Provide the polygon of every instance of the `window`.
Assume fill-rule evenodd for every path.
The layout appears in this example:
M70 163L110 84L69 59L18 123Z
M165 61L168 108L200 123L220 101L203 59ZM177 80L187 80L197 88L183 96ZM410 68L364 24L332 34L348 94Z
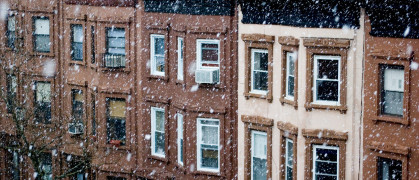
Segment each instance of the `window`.
M178 66L177 79L179 80L183 80L184 76L183 78L183 67L184 59L183 55L184 56L183 48L184 44L183 39L184 38L178 37L178 48L177 46L178 50L177 49L178 57Z
M47 124L51 123L51 83L49 82L35 82L35 118L37 122L41 122Z
M112 144L121 145L125 145L126 137L126 104L124 99L108 98L107 99L107 142Z
M43 180L52 180L52 158L51 154L48 154L44 153L43 155L42 153L41 159L40 168L43 172L44 176L40 178Z
M8 74L7 77L7 109L8 113L12 113L15 106L17 102L16 95L17 97L17 79L15 75Z
M92 119L92 135L96 135L96 125L97 127L96 120L96 98L95 94L91 94L91 103L92 113L91 111Z
M46 53L50 52L50 25L49 18L47 17L34 17L34 30L33 34L34 40L34 51L39 52L46 52Z
M183 153L184 155L183 148L184 141L183 134L183 115L179 113L177 115L177 141L178 159L178 163L182 165L183 165Z
M95 30L94 26L91 26L91 63L94 64L95 64L96 61L95 60L96 55L95 54Z
M258 180L267 179L267 133L265 132L258 131L252 130L251 135L252 145L251 149L252 153L251 166L251 176L253 180Z
M210 171L215 172L219 172L220 167L219 136L219 119L209 119L197 118L198 123L197 136L197 154L198 152L197 158L198 170Z
M83 106L84 102L83 91L81 90L72 90L72 113L73 121L79 123L83 123L83 118L84 110Z
M119 177L107 176L107 180L125 180L127 179L123 177Z
M7 37L7 47L12 48L10 49L15 49L16 33L16 17L14 16L9 16L7 20L7 29L6 33Z
M151 74L153 75L164 76L165 74L165 37L164 35L152 34L150 38L151 39L150 46L151 46L150 49L151 56L150 54L151 62Z
M268 52L267 50L259 49L252 49L251 51L252 55L251 60L252 58L251 67L251 81L252 79L251 86L251 93L260 94L266 94L268 90Z
M382 85L381 90L381 110L382 114L398 116L403 116L403 103L404 85L405 81L404 80L404 68L401 66L381 66L381 81Z
M313 179L339 179L339 147L332 146L318 145L314 145L313 148Z
M314 70L313 74L314 80L313 78L314 85L313 92L314 90L314 95L313 99L314 103L332 105L339 105L339 101L340 87L339 88L340 80L340 56L328 56L314 55Z
M152 139L151 137L152 155L153 155L161 157L165 157L165 110L162 108L151 107L151 133Z
M380 157L378 157L377 161L378 173L377 177L381 180L398 180L402 179L402 161L398 160L389 159Z
M84 40L83 31L83 26L79 24L75 24L71 25L71 35L72 33L71 40L71 54L72 60L81 61L83 60L83 38Z
M105 67L114 68L121 68L125 67L125 29L123 28L108 28L106 29L107 39L106 43L107 41L106 53L104 56L105 63Z
M296 56L297 56L296 52L287 52L286 55L286 89L285 98L289 99L290 100L294 100L294 94L295 76L295 66Z
M12 180L20 180L20 156L17 150L13 150L9 152L6 152L4 156L7 169L5 168L7 176L5 176L9 178Z
M244 62L245 66L244 77L245 81L244 90L244 95L247 100L252 97L257 98L265 99L269 102L272 102L273 98L272 89L273 79L272 75L273 69L273 44L275 41L275 36L271 36L259 34L243 34L241 37L245 44L244 51Z
M294 149L294 143L292 139L286 138L285 151L285 180L293 180L293 176L294 158L294 152L293 147Z
M220 64L220 55L219 44L219 40L197 40L197 57L198 63L197 68L200 69L214 69L214 68L218 69Z

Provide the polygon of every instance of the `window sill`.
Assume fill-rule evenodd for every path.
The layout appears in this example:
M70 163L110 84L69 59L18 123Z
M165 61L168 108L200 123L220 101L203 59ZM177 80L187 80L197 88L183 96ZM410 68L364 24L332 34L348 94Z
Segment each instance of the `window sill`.
M197 170L192 174L197 175L202 175L211 176L222 177L226 177L219 172L215 172L202 170Z
M164 162L166 162L167 164L168 160L167 155L166 157L162 157L154 155L149 155L149 157L148 158L152 160L156 160Z
M128 73L126 74L130 73L130 71L128 67L122 68L110 68L102 67L99 69L103 72L119 72Z
M379 121L385 122L392 123L400 124L408 126L409 124L408 118L403 117L399 117L387 115L379 115L378 117L377 115L375 119L373 119L374 123L377 123Z
M282 97L279 99L282 105L287 104L292 106L296 109L298 109L298 103L296 99L295 98L294 96L294 100L289 99L284 97Z
M220 82L212 84L208 83L196 83L198 84L200 88L213 88L220 89L224 89L223 85L222 87Z
M81 61L71 60L69 63L70 67L72 65L76 65L85 66L86 65L85 61Z
M167 82L168 82L169 78L167 76L153 75L152 75L145 76L149 79L148 80L156 79L154 80L161 80Z
M42 57L40 56L45 57L54 57L54 53L50 52L41 52L33 51L32 56L37 56Z
M255 98L266 99L270 104L272 101L272 97L269 97L269 94L258 94L247 92L248 93L244 93L245 98L246 96L246 100L247 100L252 97Z
M310 103L309 104L305 104L306 111L311 111L313 109L318 109L335 110L340 111L341 114L345 114L347 110L347 109L346 105L336 105L338 106L332 105L326 105Z

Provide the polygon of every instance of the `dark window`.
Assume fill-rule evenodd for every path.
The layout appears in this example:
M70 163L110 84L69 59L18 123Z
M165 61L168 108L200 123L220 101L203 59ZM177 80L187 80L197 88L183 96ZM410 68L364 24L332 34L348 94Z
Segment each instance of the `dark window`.
M48 180L52 180L52 158L51 154L44 153L43 155L42 153L40 160L41 158L40 169L43 171L44 175L43 177L40 177L36 179Z
M107 28L107 41L106 54L104 55L104 59L105 67L118 68L125 67L125 29L123 28Z
M95 62L95 30L94 26L91 26L91 40L92 38L91 44L92 42L91 47L91 59L92 57L91 62L93 65Z
M338 162L339 154L339 147L320 145L314 145L313 148L314 153L313 160L313 166L315 179L328 179L332 180L334 179L338 179L338 174L339 166Z
M7 46L10 48L15 49L16 32L16 20L15 16L9 16L7 22L7 29L6 33L7 37Z
M400 66L392 66L382 65L381 68L381 110L382 114L392 115L399 116L403 116L403 103L404 81L404 68Z
M402 179L402 161L398 160L389 159L380 157L378 157L377 164L378 176L377 176L379 180L398 180Z
M17 85L17 79L15 75L9 75L11 74L7 75L7 109L8 113L12 113L13 111L14 106L15 108L17 101L16 103Z
M95 135L96 135L96 98L94 94L92 94L92 99L91 103L92 111L92 134Z
M340 56L325 56L316 55L314 58L314 84L315 82L314 91L315 91L314 96L314 101L318 103L327 104L333 103L331 104L339 103L339 99L340 91L339 87L340 81Z
M38 122L44 123L48 124L51 123L51 83L47 82L35 82L35 120Z
M83 122L83 118L84 110L83 106L84 102L83 91L81 90L72 90L72 115L74 122L81 123Z
M45 17L34 17L33 20L33 29L34 27L33 33L34 51L39 52L50 52L50 29L49 18Z
M107 141L108 143L124 145L125 144L126 136L125 126L126 122L126 104L124 99L119 99L107 98Z
M286 97L289 98L293 98L294 96L294 89L295 81L294 83L295 77L295 69L296 53L294 52L287 52L286 55L286 67Z
M83 31L83 26L79 24L75 24L71 25L71 35L72 33L71 40L71 54L72 60L81 61L83 60L83 38L84 40Z

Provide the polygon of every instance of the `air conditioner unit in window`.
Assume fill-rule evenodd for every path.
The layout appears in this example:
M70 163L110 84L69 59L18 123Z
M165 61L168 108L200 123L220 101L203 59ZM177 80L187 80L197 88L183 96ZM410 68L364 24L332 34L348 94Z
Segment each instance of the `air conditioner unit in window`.
M68 131L69 133L74 135L81 134L83 133L84 127L82 123L69 123L68 127Z
M220 78L219 77L219 69L197 69L195 75L195 79L196 83L204 83L211 84L218 83Z
M105 67L112 68L118 68L125 67L125 56L121 55L115 55L109 54L105 54L104 61L105 59Z

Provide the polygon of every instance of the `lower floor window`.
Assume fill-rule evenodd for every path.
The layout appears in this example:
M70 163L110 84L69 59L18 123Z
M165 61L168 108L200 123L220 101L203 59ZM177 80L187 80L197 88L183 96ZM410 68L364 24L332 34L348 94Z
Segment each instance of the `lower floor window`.
M293 163L294 159L293 150L293 140L292 140L288 138L286 139L285 158L286 168L285 175L285 179L288 180L292 180L293 178Z
M46 180L52 180L52 158L51 154L43 154L41 157L41 161L40 168L42 171L43 176L39 179Z
M114 99L108 98L107 101L107 107L108 105L107 114L107 142L113 144L123 145L125 144L126 136L126 118L125 111L126 107L125 100L123 99Z
M267 134L266 132L256 131L254 129L251 133L252 139L251 138L252 143L251 148L251 156L252 154L251 163L251 176L253 180L266 180L267 178Z
M313 148L313 176L315 180L320 179L318 180L325 179L338 180L339 174L338 176L339 164L339 147L333 146L318 145L314 145Z
M209 119L197 118L198 124L197 141L198 157L198 170L212 171L217 172L219 171L220 160L219 145L219 119Z
M380 157L379 156L377 160L378 174L378 179L383 180L397 180L402 179L402 161L398 160L389 159Z

